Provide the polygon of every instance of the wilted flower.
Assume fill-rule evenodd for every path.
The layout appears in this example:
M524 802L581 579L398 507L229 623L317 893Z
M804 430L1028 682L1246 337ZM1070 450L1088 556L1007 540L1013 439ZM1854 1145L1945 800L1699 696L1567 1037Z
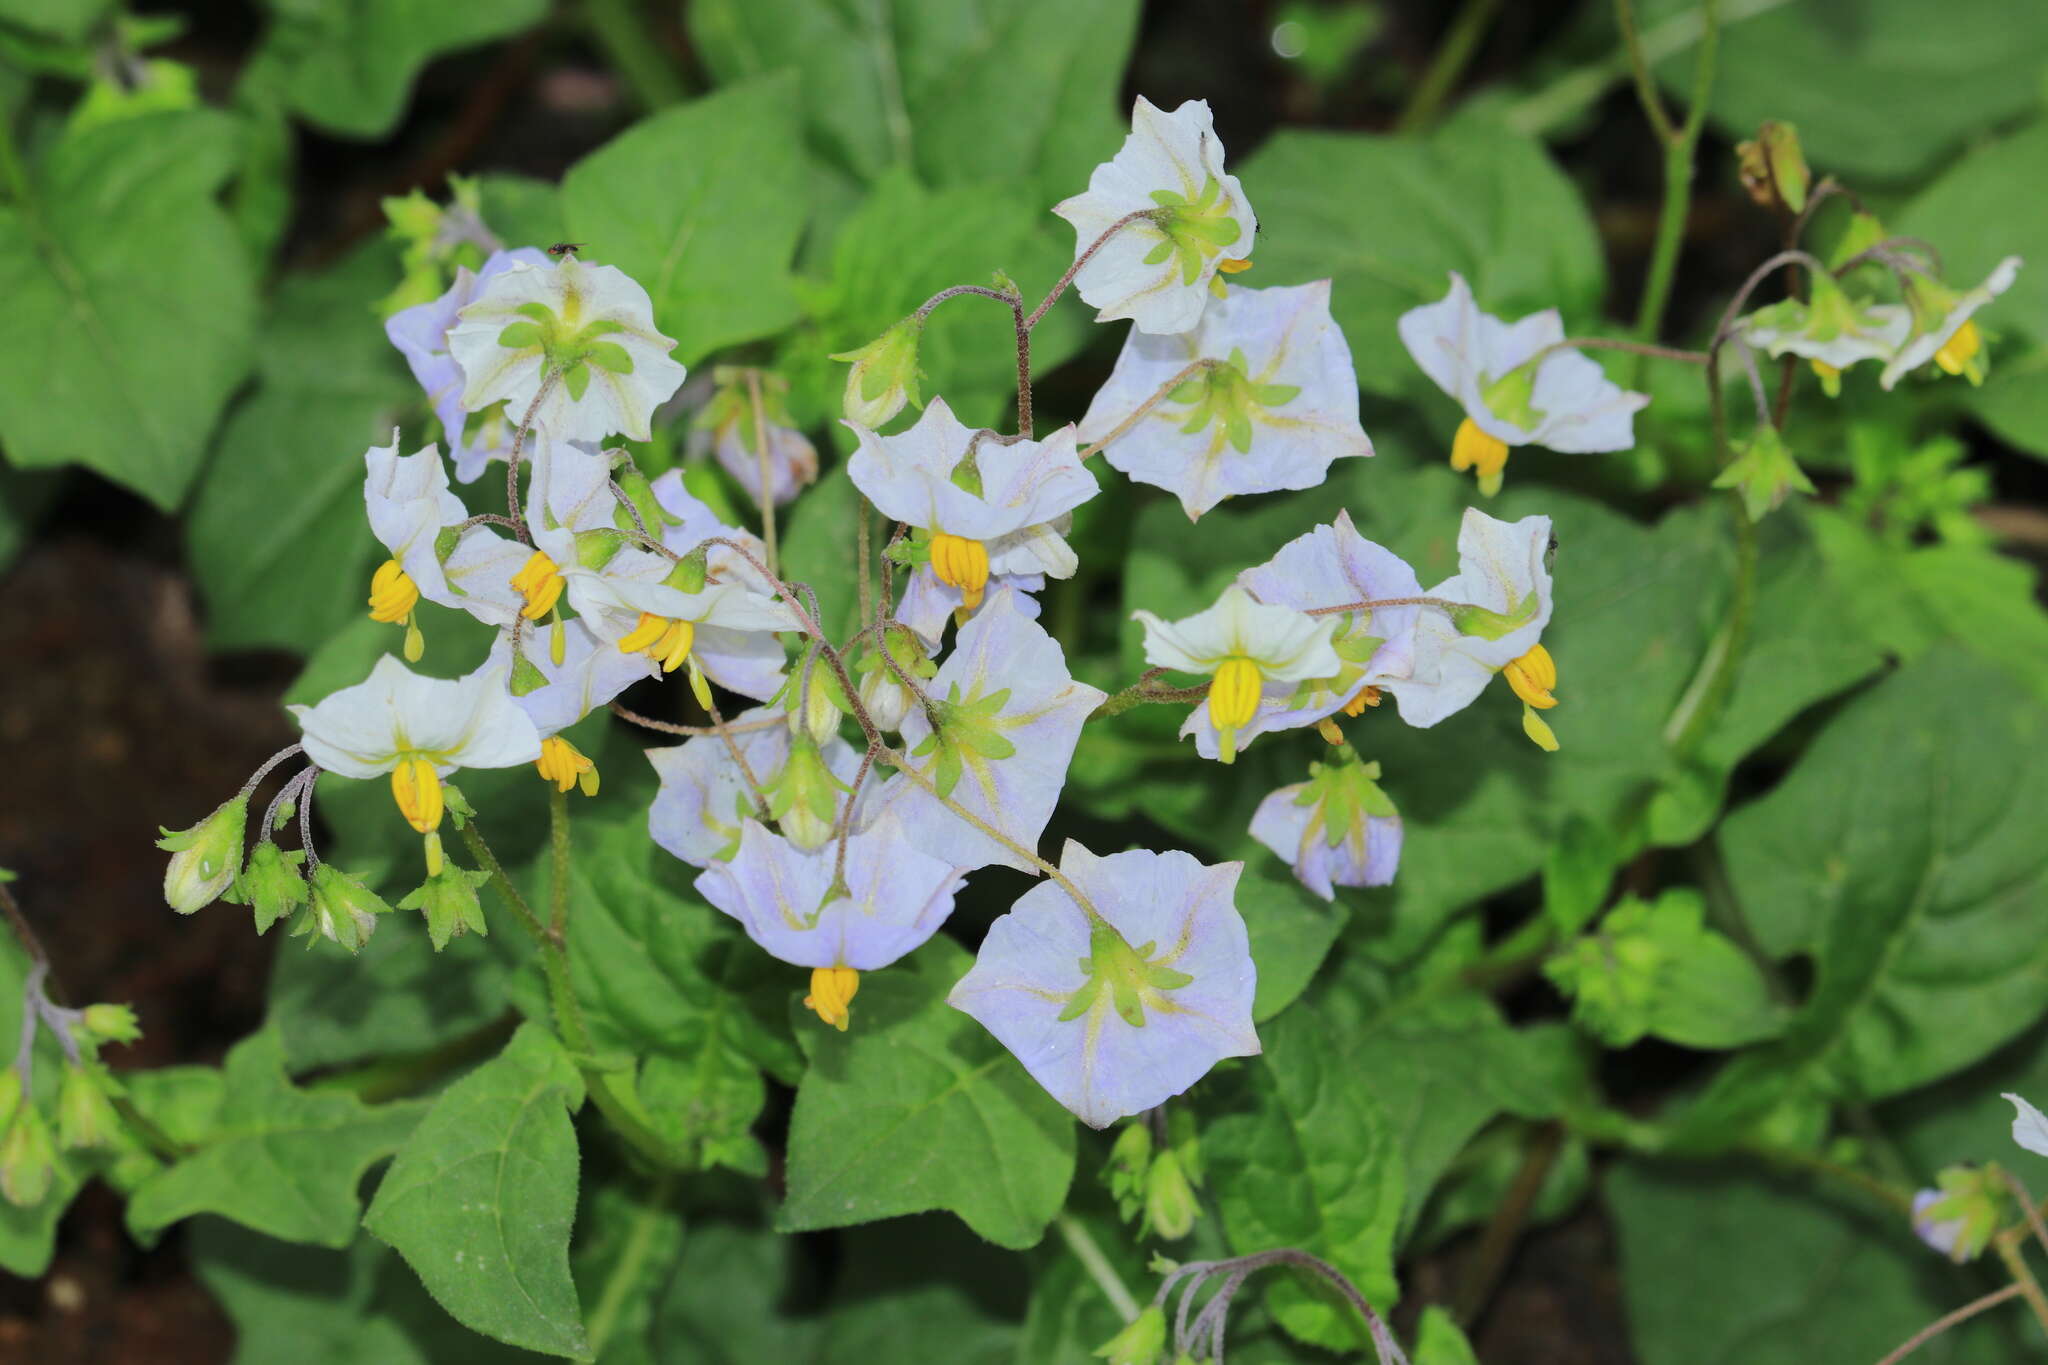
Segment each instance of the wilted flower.
M812 443L794 426L786 407L787 379L773 373L722 366L714 373L719 387L694 425L717 461L760 507L771 498L777 506L789 503L818 476L818 459ZM762 489L764 439L766 448L767 489ZM758 413L754 400L754 385L759 387L760 401Z
M1004 588L963 631L927 689L932 713L913 705L900 722L910 768L938 792L1028 850L1034 848L1058 800L1083 724L1106 694L1070 677L1060 644L1019 608L1016 591ZM968 869L996 863L1029 872L1034 865L972 826L914 781L895 784L895 805L914 845L953 865Z
M1536 515L1510 524L1467 508L1459 534L1460 573L1430 589L1427 595L1457 604L1449 609L1426 609L1417 620L1415 660L1409 677L1388 680L1385 686L1397 699L1402 720L1413 726L1428 728L1473 702L1495 673L1503 673L1524 705L1524 729L1544 749L1556 749L1555 735L1535 711L1555 706L1556 666L1539 639L1552 614L1550 571L1551 521Z
M1244 922L1232 902L1242 863L1205 866L1186 852L1133 850L1099 858L1070 840L1061 858L1061 871L1093 905L1096 916L1079 906L1059 882L1047 880L1032 888L989 928L972 969L955 985L947 1001L980 1021L1053 1097L1091 1126L1098 1128L1182 1093L1222 1058L1257 1054L1261 1049L1250 1019L1256 976Z
M1534 444L1567 454L1627 450L1633 445L1632 415L1648 403L1648 396L1619 389L1594 360L1571 348L1556 349L1566 336L1557 310L1545 310L1509 324L1479 310L1463 277L1453 272L1447 298L1403 313L1397 326L1403 342L1425 374L1463 407L1466 415L1453 441L1452 468L1475 470L1482 493L1497 493L1510 446Z
M858 972L885 967L927 940L950 914L963 871L909 846L895 817L885 813L848 837L843 880L835 880L836 849L829 846L808 853L750 819L744 822L738 851L729 863L715 863L696 879L696 890L715 907L738 921L752 939L778 959L813 969L811 998L805 1002L828 1023L845 1030Z
M1055 205L1054 212L1075 226L1077 262L1093 248L1073 280L1084 301L1098 308L1098 322L1130 317L1139 331L1161 333L1187 332L1200 320L1218 271L1242 270L1249 265L1258 223L1236 177L1224 171L1224 151L1206 101L1187 101L1169 115L1139 96L1133 109L1132 130L1113 159L1094 168L1087 191ZM1134 214L1144 215L1102 240L1114 225Z
M1144 627L1146 659L1153 666L1212 676L1206 703L1207 717L1216 734L1218 757L1227 764L1235 760L1237 734L1255 717L1267 682L1292 683L1337 676L1344 662L1330 645L1337 623L1335 616L1313 617L1293 608L1256 602L1242 587L1232 584L1213 607L1169 624L1143 609L1132 614Z
M558 377L533 415L533 426L559 441L600 441L614 433L647 441L651 411L671 396L685 377L684 367L668 356L675 343L655 330L650 299L642 287L613 266L589 266L570 256L548 264L516 263L483 284L479 297L461 309L447 345L466 379L460 402L471 413L503 400L512 422L522 421L551 373Z
M1403 829L1397 810L1378 785L1380 764L1362 762L1348 744L1337 748L1327 762L1312 763L1310 781L1281 787L1262 800L1249 828L1254 839L1291 864L1298 881L1327 901L1334 900L1334 886L1374 886L1390 884L1396 874L1403 842Z
M1173 491L1192 520L1231 496L1313 487L1323 482L1334 459L1372 455L1373 446L1359 424L1357 380L1344 336L1329 314L1329 281L1262 290L1233 288L1208 307L1193 330L1167 336L1132 330L1109 380L1095 396L1077 432L1083 442L1109 441L1103 451L1109 463L1135 480ZM1214 364L1184 380L1121 436L1117 429L1195 360Z
M386 320L386 336L400 350L443 427L444 439L453 457L458 478L466 484L478 478L491 460L507 458L511 426L503 421L482 424L473 439L466 431L469 410L463 406L464 377L449 348L449 335L461 310L476 300L486 283L516 265L547 269L548 256L534 247L493 252L477 272L459 266L452 286L437 299L407 308Z

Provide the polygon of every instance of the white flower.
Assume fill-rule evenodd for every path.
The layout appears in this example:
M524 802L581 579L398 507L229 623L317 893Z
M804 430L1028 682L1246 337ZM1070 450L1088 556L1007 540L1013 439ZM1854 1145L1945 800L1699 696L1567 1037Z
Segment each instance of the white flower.
M613 266L588 266L570 256L548 266L518 264L489 280L476 301L463 308L448 336L449 350L465 375L461 406L473 413L502 400L512 423L521 422L551 370L560 376L534 414L534 426L558 440L601 440L616 433L638 440L650 439L649 416L683 381L685 368L668 356L675 343L655 330L649 296L637 283Z
M2048 1157L2048 1115L2017 1094L2006 1092L2001 1096L2015 1105L2016 1115L2011 1129L2013 1139L2021 1148Z
M1742 337L1748 344L1776 358L1790 353L1813 361L1825 379L1866 359L1891 360L1906 339L1911 327L1910 311L1901 305L1856 303L1829 275L1814 273L1807 300L1786 299L1756 310L1742 322Z
M1242 587L1232 584L1211 608L1169 624L1143 609L1132 614L1144 627L1146 660L1156 667L1213 675L1207 699L1208 715L1217 732L1219 756L1226 763L1234 760L1236 732L1256 714L1265 681L1294 682L1336 676L1344 665L1331 643L1339 621L1334 615L1319 618L1291 608L1257 602Z
M1191 520L1230 496L1320 485L1335 459L1372 455L1374 448L1358 422L1358 387L1348 344L1330 314L1327 280L1300 286L1259 290L1231 288L1203 314L1194 330L1166 337L1132 330L1109 380L1096 395L1077 432L1084 442L1104 441L1194 360L1209 360L1219 367L1191 376L1104 449L1108 463L1135 479L1176 493Z
M1098 308L1098 322L1129 317L1140 332L1175 333L1195 327L1208 301L1211 282L1225 261L1246 261L1252 250L1258 223L1236 177L1224 171L1224 151L1206 101L1189 101L1168 115L1140 96L1133 109L1132 130L1113 159L1096 167L1086 192L1063 201L1052 210L1077 228L1076 258L1096 246L1073 280L1084 301ZM1100 241L1114 224L1135 213L1149 214Z
M1398 320L1399 335L1423 372L1463 407L1466 416L1453 444L1452 467L1476 469L1484 492L1496 492L1509 447L1533 443L1565 454L1627 450L1634 444L1632 415L1648 403L1648 396L1623 390L1608 379L1598 363L1573 348L1549 349L1566 338L1558 311L1547 309L1510 324L1479 310L1463 277L1452 272L1450 293L1441 301L1410 310Z
M1888 391L1906 374L1931 360L1949 374L1967 375L1973 383L1981 383L1985 368L1979 354L1982 342L1971 316L2010 288L2023 261L2015 255L2002 259L1980 286L1958 294L1921 275L1910 278L1906 292L1916 332L1887 363L1879 384Z

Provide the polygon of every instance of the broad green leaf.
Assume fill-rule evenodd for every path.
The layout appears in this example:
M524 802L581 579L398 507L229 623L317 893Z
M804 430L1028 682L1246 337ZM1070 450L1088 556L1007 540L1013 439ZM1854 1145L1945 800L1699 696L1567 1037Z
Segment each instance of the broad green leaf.
M1781 785L1727 819L1722 838L1732 890L1760 944L1775 956L1810 955L1818 974L1811 994L1779 1044L1743 1056L1719 1077L1693 1120L1693 1136L1708 1140L1768 1108L1794 1084L1819 1082L1831 1093L1868 1102L1924 1084L1982 1057L2032 1023L2048 1003L2048 950L2035 930L2048 895L2048 869L2039 858L2039 832L2048 818L2048 775L2034 759L2048 734L2048 711L1995 671L1951 652L1936 652L1864 694L1833 721Z
M1327 904L1295 880L1287 868L1268 853L1249 861L1239 881L1235 903L1247 926L1258 977L1252 1017L1260 1023L1284 1010L1307 986L1348 920L1348 908L1342 901Z
M212 199L234 163L238 133L232 119L209 110L132 119L58 142L30 172L28 198L0 207L0 294L9 301L9 327L0 346L0 437L10 462L22 468L81 463L170 510L178 504L196 471L221 408L246 371L256 312L252 272L232 225Z
M562 181L562 209L570 236L584 244L586 259L622 268L650 293L659 329L676 340L674 359L691 366L711 351L775 333L797 315L787 269L811 207L798 131L797 93L789 77L752 82L646 118L572 167Z
M768 1155L750 1130L767 1102L767 1089L760 1070L728 1036L728 1020L735 1020L740 1008L736 1004L729 1012L714 1008L671 1043L674 1051L646 1058L638 1082L638 1093L655 1127L680 1149L694 1152L703 1166L722 1165L760 1179L768 1173Z
M801 76L795 86L812 144L831 168L862 181L873 181L890 167L910 166L933 185L999 178L1029 185L1045 203L1085 190L1090 167L1113 154L1126 130L1118 92L1138 17L1136 0L914 0L894 4L879 0L793 0L770 7L741 0L699 0L686 13L691 35L718 79L727 83L766 72L792 70Z
M353 1238L360 1210L357 1188L367 1167L398 1149L426 1111L425 1103L409 1102L370 1106L348 1093L299 1089L291 1084L279 1035L268 1028L237 1045L227 1056L217 1134L207 1143L139 1186L127 1208L127 1224L137 1238L152 1239L168 1225L198 1213L214 1213L283 1240L345 1248Z
M1262 1028L1263 1056L1246 1064L1240 1089L1204 1103L1221 1107L1203 1126L1203 1158L1231 1247L1238 1255L1289 1245L1316 1254L1343 1271L1378 1308L1387 1311L1396 1295L1392 1250L1402 1215L1404 1172L1395 1133L1376 1097L1377 1078L1331 1049L1329 1025L1307 1005L1298 1005ZM1354 1312L1291 1276L1274 1280L1266 1298L1279 1322L1299 1338L1337 1350L1365 1346L1363 1325Z
M1960 0L1942 9L1936 24L1920 0L1833 0L1829 3L1749 4L1750 14L1723 27L1710 107L1714 122L1730 140L1754 137L1759 123L1770 118L1794 124L1814 174L1835 173L1867 193L1871 180L1899 182L1931 170L1980 132L2039 104L2041 71L2048 60L2048 11L1991 0ZM1657 76L1674 99L1685 100L1693 80L1693 48L1658 65ZM1646 23L1695 8L1690 0L1660 0L1642 7ZM1867 116L1872 108L1886 111L1880 120Z
M371 445L388 445L400 419L424 412L424 401L366 303L387 291L397 269L387 244L368 244L331 271L286 279L264 328L256 391L232 414L195 499L188 527L188 548L207 611L210 641L216 648L283 647L310 654L337 629L366 613L369 573L386 555L369 530L363 509L364 453ZM398 635L385 632L394 652ZM431 635L435 612L424 623Z
M850 1030L842 1034L807 1018L799 1036L810 1062L798 1091L788 1145L787 1194L777 1224L790 1232L837 1226L934 1209L950 1210L986 1239L1011 1249L1032 1246L1064 1203L1075 1162L1073 1120L976 1021L946 1005L944 995L970 966L966 951L941 936L892 969L864 974Z
M1864 1201L1849 1203L1810 1181L1774 1181L1753 1170L1628 1162L1608 1170L1604 1200L1617 1226L1631 1334L1642 1365L1806 1365L1818 1361L1878 1360L1929 1322L1981 1292L1981 1286L1914 1238L1905 1218ZM1984 1363L2033 1359L2033 1354L2004 1349L2000 1330L1988 1318L1928 1342L1914 1361Z
M478 1337L449 1318L426 1294L417 1278L394 1253L373 1238L360 1235L345 1251L283 1244L216 1218L196 1220L189 1244L195 1271L232 1319L237 1336L233 1365L268 1365L288 1360L304 1365L425 1365L458 1360L467 1365L509 1365L535 1357Z
M246 79L280 95L296 114L325 130L347 137L379 139L391 130L403 115L414 78L430 59L516 33L539 21L546 14L545 0L500 0L478 5L420 3L416 0L270 0L275 17Z
M570 1111L583 1101L583 1079L550 1033L529 1023L500 1055L442 1093L394 1161L363 1221L366 1229L401 1253L435 1298L456 1319L488 1337L551 1354L583 1358L588 1348L567 1258L576 1202L579 1160Z
M1398 315L1447 294L1451 270L1464 275L1482 308L1510 320L1544 308L1560 308L1570 325L1594 318L1604 285L1604 263L1598 238L1579 195L1538 144L1474 120L1452 124L1428 139L1289 129L1277 133L1238 171L1262 226L1253 271L1241 281L1263 286L1332 279L1332 311L1350 344L1360 383L1370 393L1430 395L1446 437L1455 422L1455 404L1423 379L1397 338Z

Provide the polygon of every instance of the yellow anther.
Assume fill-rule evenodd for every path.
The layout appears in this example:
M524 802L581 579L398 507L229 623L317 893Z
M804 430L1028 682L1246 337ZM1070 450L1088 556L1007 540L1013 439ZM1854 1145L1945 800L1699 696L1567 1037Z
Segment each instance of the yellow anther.
M984 543L939 531L933 536L930 547L931 565L936 576L940 581L961 591L964 606L970 610L980 606L989 576L989 560Z
M1820 382L1824 392L1830 398L1838 397L1841 385L1840 381L1841 369L1816 359L1811 361L1811 367Z
M1560 746L1554 731L1544 719L1525 703L1523 714L1523 728L1526 736L1546 752L1556 752Z
M1366 708L1379 706L1383 697L1377 686L1368 686L1363 688L1343 705L1342 710L1345 715L1353 717L1361 715Z
M1249 722L1256 712L1261 693L1262 678L1257 664L1249 658L1235 656L1226 659L1218 666L1210 686L1207 702L1211 722L1219 731L1234 731Z
M566 793L574 786L580 787L586 796L595 796L598 790L599 778L593 761L579 751L573 744L559 736L551 736L543 741L536 767L541 777L556 787L559 792Z
M847 1030L850 1017L850 1003L858 991L859 974L854 968L840 967L816 968L812 971L810 992L803 1000L804 1006L812 1010L825 1022L842 1031Z
M1218 267L1221 272L1229 274L1241 273L1250 269L1254 262L1249 258L1226 258L1219 259Z
M381 623L393 624L405 621L412 613L420 598L419 590L397 560L392 559L380 566L373 576L368 602L371 619Z
M1461 422L1454 437L1449 463L1454 470L1472 470L1477 474L1479 490L1486 496L1495 495L1501 486L1504 468L1510 450L1505 442L1485 431L1469 418Z
M511 586L523 596L526 601L521 613L528 620L538 620L552 611L564 591L565 581L554 561L543 551L535 550L520 572L510 580Z
M1559 677L1555 662L1545 647L1538 643L1502 670L1515 694L1531 707L1548 710L1558 704L1553 691Z
M664 672L672 672L687 659L694 642L694 624L688 621L671 619L642 611L634 629L619 640L618 647L622 653L643 653L660 664Z
M618 647L623 654L641 652L661 637L667 625L667 619L642 611L634 629L618 641Z
M1965 374L1982 347L1981 336L1973 321L1966 320L1937 351L1934 358L1940 369L1952 376Z
M551 661L555 667L559 668L564 664L566 656L566 628L564 622L558 616L552 623L550 634L549 650Z
M444 801L441 781L432 762L423 756L412 754L401 758L392 771L391 783L394 799L404 818L420 833L427 834L437 829L443 815Z
M1316 727L1319 734L1331 745L1338 746L1346 742L1342 733L1338 726L1329 717L1318 721Z

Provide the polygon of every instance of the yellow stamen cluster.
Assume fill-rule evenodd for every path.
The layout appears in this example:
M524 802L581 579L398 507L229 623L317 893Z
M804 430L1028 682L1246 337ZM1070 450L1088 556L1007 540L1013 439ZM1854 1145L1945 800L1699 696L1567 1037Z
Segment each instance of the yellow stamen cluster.
M386 624L396 624L404 621L411 615L420 599L420 593L416 585L396 559L381 564L373 576L368 602L371 620Z
M1218 268L1221 272L1228 274L1236 274L1249 270L1254 262L1249 258L1226 258L1219 259Z
M426 835L437 829L445 810L442 784L432 761L418 754L411 754L400 758L391 775L393 796L402 815L416 831Z
M1501 487L1504 469L1509 453L1507 444L1479 427L1475 422L1468 418L1462 421L1455 434L1449 463L1454 470L1463 471L1469 469L1477 474L1479 490L1488 497L1496 494Z
M1210 720L1217 730L1221 762L1229 763L1234 760L1236 731L1251 720L1256 713L1262 690L1262 677L1258 665L1250 658L1234 656L1221 661L1210 683L1207 702Z
M510 580L510 585L526 599L521 613L527 620L539 620L555 608L565 588L565 581L554 561L543 551L535 550L520 572Z
M643 653L658 662L664 672L672 672L686 660L694 643L694 624L688 621L668 618L642 612L634 629L617 642L621 653Z
M1559 742L1553 730L1536 712L1554 707L1558 704L1553 691L1559 678L1555 661L1544 646L1538 643L1502 670L1512 690L1524 702L1523 729L1528 738L1547 752L1556 752Z
M847 1030L850 1017L850 1003L858 991L859 973L855 969L840 966L813 969L809 994L803 1000L804 1006L812 1010L826 1023L842 1031Z
M567 793L573 785L579 787L587 797L594 797L599 789L599 777L593 761L579 751L573 744L558 735L543 740L536 767L541 777L554 786L558 792Z
M1363 688L1342 706L1343 714L1352 717L1360 716L1366 708L1380 706L1382 697L1380 689L1375 686L1368 686Z
M930 547L930 561L935 575L940 581L961 591L964 606L971 610L978 607L982 601L989 575L988 554L984 543L942 532L933 535Z
M1965 321L1936 352L1934 359L1939 368L1951 376L1963 375L1982 347L1981 336L1973 321Z

